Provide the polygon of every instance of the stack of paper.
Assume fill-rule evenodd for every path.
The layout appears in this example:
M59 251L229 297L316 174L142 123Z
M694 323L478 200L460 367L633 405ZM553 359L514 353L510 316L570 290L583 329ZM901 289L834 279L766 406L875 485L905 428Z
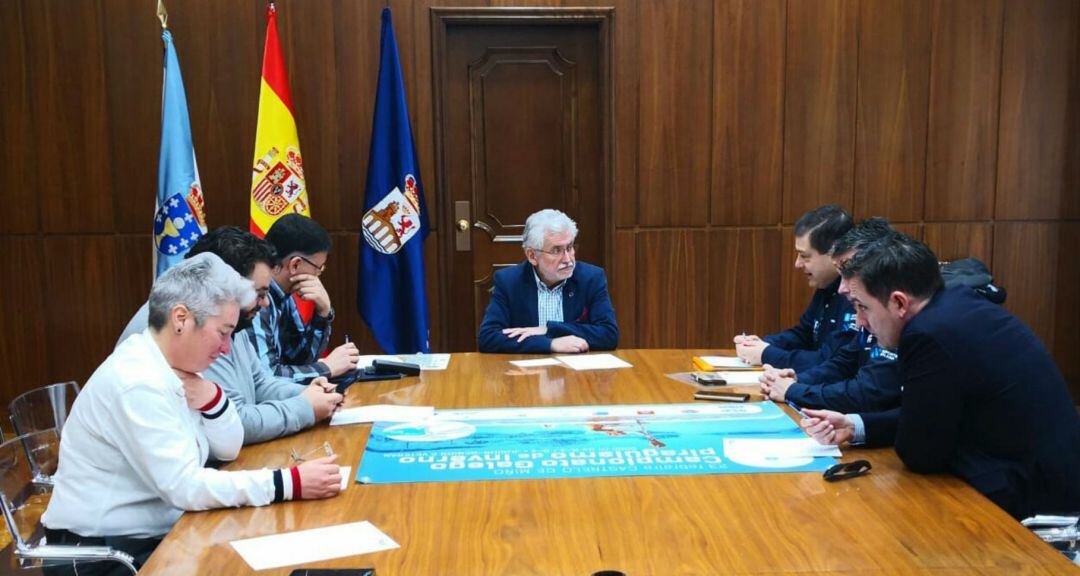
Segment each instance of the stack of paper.
M760 370L760 368L744 362L737 357L717 356L694 356L692 359L693 363L698 370L706 371L722 369L735 370L741 369Z

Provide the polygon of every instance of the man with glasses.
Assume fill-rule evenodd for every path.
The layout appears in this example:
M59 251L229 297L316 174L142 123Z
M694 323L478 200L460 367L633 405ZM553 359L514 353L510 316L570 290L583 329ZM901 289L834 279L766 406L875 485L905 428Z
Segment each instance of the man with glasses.
M272 270L277 264L276 252L271 244L237 227L220 227L204 235L189 251L185 259L207 252L215 254L238 273L251 281L257 297L254 305L239 315L231 349L217 358L203 374L207 379L218 384L235 405L244 429L244 444L252 444L295 433L329 417L343 399L325 377L316 378L307 386L274 375L262 363L250 338L235 335L252 325L252 319L270 303L269 293ZM148 305L144 305L129 324L119 342L142 332L148 325Z
M312 219L296 214L288 214L278 219L267 232L265 238L275 249L280 258L280 264L274 269L269 287L270 304L262 310L251 327L245 331L265 364L274 374L300 382L308 382L317 377L335 377L354 370L360 353L354 344L346 342L320 360L320 356L329 343L334 313L330 298L320 279L325 269L332 242L326 230ZM292 294L314 304L314 314L308 323L303 320Z
M559 210L545 209L531 215L526 221L523 233L524 263L495 272L493 293L479 330L478 340L480 352L513 353L581 353L593 350L612 350L618 345L618 329L603 269L586 263L576 261L576 239L578 231L576 223Z

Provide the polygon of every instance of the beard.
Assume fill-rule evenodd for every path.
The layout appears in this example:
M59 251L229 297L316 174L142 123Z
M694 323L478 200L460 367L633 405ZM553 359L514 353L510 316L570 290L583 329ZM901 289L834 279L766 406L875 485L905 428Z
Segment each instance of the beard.
M234 336L243 330L250 328L253 324L254 317L257 316L258 310L253 311L243 311L239 316L233 333Z

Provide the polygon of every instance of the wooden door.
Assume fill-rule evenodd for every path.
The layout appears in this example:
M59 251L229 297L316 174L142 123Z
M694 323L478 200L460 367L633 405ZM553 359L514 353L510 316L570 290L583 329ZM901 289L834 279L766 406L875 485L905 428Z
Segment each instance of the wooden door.
M447 351L475 350L478 327L489 299L494 271L524 260L521 235L526 216L544 207L562 210L579 224L579 259L604 267L608 259L611 225L607 215L610 193L608 75L609 10L555 9L510 10L434 10L433 14L437 163L440 204L439 226L445 274L441 280L444 346Z

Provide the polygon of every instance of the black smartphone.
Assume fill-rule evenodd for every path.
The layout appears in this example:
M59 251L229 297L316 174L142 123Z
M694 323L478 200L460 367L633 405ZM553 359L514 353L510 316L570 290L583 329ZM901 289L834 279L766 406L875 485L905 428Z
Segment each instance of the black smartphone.
M287 576L375 576L375 568L297 568L292 572Z
M694 394L694 399L699 400L733 402L746 402L750 396L748 393L722 392L714 391L699 391Z

